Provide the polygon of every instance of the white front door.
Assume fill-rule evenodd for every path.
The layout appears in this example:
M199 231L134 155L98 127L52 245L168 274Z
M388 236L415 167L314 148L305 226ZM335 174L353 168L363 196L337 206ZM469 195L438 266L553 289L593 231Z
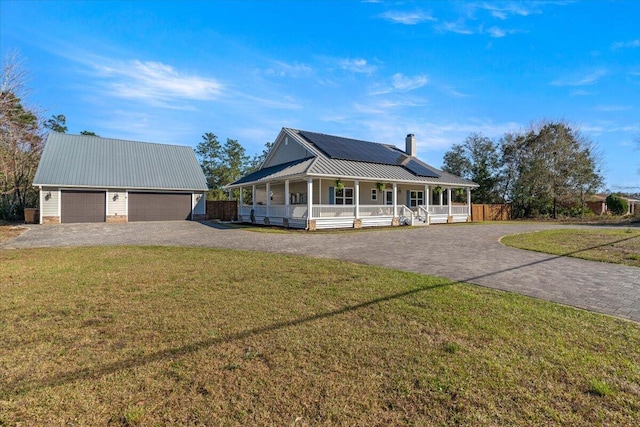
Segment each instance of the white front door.
M385 190L385 205L393 205L393 190Z

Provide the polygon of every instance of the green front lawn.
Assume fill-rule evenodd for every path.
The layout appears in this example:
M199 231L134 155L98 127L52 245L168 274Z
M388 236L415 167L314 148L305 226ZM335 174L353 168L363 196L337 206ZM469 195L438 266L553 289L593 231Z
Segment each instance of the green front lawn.
M505 236L500 241L506 245L518 248L558 255L575 257L590 260L622 264L640 267L640 228L628 228L615 229L588 229L584 228L576 229L563 229L549 230Z
M640 412L640 324L634 323L520 296L416 274L328 260L248 252L198 248L152 247L99 247L0 251L0 425L456 425L637 425Z

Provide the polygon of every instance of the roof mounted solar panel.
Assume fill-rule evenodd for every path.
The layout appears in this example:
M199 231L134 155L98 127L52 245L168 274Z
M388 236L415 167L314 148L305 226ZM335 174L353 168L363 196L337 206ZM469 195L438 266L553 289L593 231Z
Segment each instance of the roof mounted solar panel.
M347 138L305 131L299 131L299 134L313 144L330 158L335 159L358 161L390 165L400 165L407 157L406 153L392 146Z
M415 160L410 160L404 167L411 172L416 175L421 177L438 178L441 176L439 175L421 163Z

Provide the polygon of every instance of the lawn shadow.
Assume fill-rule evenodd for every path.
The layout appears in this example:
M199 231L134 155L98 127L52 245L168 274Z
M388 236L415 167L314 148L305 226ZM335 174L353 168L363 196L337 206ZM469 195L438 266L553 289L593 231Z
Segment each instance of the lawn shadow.
M51 377L38 380L18 380L13 383L5 384L0 392L0 398L5 399L12 395L19 395L34 389L39 389L58 386L78 381L90 379L96 379L116 372L141 366L168 358L184 356L216 345L245 339L257 335L300 325L355 311L378 304L426 291L432 290L458 283L443 278L439 283L373 299L357 304L347 306L334 310L286 321L277 322L272 324L235 333L220 337L213 337L178 347L162 350L140 357L132 357L105 365L101 367L83 368L68 372L62 372Z
M558 258L571 257L577 254L591 250L597 249L628 241L631 240L640 238L640 235L635 235L629 237L620 239L613 241L600 244L557 255L546 253L548 252L535 251L528 249L519 248L501 243L505 246L516 249L527 250L535 252L547 254L551 256L551 258L534 262L524 266L532 265L553 260Z
M559 255L553 255L547 258L455 281L444 279L433 285L413 289L369 300L364 302L317 314L280 322L235 333L226 336L209 338L178 347L158 351L142 357L132 357L105 365L101 367L83 368L68 372L63 372L50 377L38 380L20 380L4 385L0 393L0 398L7 399L13 396L25 393L33 389L39 389L58 386L78 381L90 379L96 379L116 372L141 366L168 358L184 356L219 344L242 340L253 336L288 328L352 312L382 303L424 292L458 284L469 283L477 284L478 280L508 272L519 270L531 266L549 262L581 252L633 239L640 236L633 236L612 242L578 250Z

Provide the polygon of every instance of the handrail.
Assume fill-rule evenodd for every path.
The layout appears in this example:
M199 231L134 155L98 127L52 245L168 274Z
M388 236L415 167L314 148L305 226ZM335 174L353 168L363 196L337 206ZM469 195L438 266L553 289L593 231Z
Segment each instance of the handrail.
M429 218L429 212L426 206L420 205L418 205L418 216L420 216L424 218L424 222L428 225L430 223Z
M398 209L399 217L405 217L409 219L409 225L414 225L414 212L409 208L405 205L398 205ZM399 224L402 225L406 225L404 224Z

